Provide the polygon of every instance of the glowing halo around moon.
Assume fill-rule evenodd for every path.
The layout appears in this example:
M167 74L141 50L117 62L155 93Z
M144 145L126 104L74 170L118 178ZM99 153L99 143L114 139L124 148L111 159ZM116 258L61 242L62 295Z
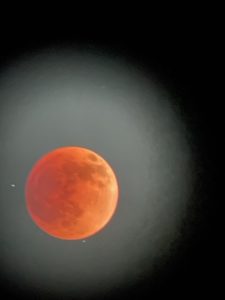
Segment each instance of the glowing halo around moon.
M35 224L41 229L48 234L59 239L70 240L84 239L93 235L105 227L112 217L115 211L118 200L118 185L116 177L110 165L99 155L91 150L84 148L71 146L58 148L41 157L33 167L27 179L25 188L26 202L28 211Z

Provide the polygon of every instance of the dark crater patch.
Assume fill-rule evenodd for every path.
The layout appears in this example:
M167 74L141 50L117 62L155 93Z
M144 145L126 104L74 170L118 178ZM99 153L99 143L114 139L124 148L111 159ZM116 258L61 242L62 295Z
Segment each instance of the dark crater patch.
M47 223L51 223L60 218L62 214L61 213L58 209L56 209L53 207L45 205L40 201L39 202L37 198L37 201L33 201L32 205L32 209L31 210L34 215L36 215L45 222Z
M92 161L97 162L98 161L98 157L94 154L88 154L88 158Z

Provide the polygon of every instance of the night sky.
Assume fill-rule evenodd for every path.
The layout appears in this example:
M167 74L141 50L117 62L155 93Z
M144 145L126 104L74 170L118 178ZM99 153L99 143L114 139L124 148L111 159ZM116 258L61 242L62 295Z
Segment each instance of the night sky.
M0 66L0 177L0 207L1 217L0 270L2 293L13 299L25 296L34 299L115 299L126 296L130 299L147 299L152 295L164 296L201 295L206 292L205 287L212 285L212 275L215 268L213 260L212 220L216 205L213 201L213 174L212 142L209 138L213 131L213 125L209 126L210 106L203 94L204 81L203 54L195 36L166 34L160 38L147 36L143 34L121 36L73 34L66 37L58 35L43 36L17 35L3 37ZM108 161L117 175L120 190L118 206L115 215L103 230L84 241L65 241L54 238L41 231L32 221L26 210L24 188L27 176L35 162L44 154L58 147L72 145L90 148L98 153Z

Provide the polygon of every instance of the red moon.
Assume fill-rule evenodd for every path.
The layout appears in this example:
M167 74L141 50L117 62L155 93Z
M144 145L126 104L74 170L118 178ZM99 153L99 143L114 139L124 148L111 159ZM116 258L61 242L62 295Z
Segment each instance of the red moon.
M27 208L29 213L35 224L45 232L54 237L66 240L72 240L83 239L95 234L107 224L114 214L118 200L118 185L116 177L110 165L100 156L94 152L88 149L79 147L62 147L54 150L41 157L33 167L27 179L25 190Z

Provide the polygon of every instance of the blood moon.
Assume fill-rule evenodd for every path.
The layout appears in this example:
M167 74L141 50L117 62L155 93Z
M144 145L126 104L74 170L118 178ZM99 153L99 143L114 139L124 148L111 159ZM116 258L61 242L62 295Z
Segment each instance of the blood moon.
M61 239L70 240L83 239L93 235L100 230L109 222L115 211L118 200L118 186L116 177L110 165L100 156L94 152L88 149L79 147L62 147L54 150L41 157L33 167L27 179L25 190L27 208L31 217L38 227L51 236Z

